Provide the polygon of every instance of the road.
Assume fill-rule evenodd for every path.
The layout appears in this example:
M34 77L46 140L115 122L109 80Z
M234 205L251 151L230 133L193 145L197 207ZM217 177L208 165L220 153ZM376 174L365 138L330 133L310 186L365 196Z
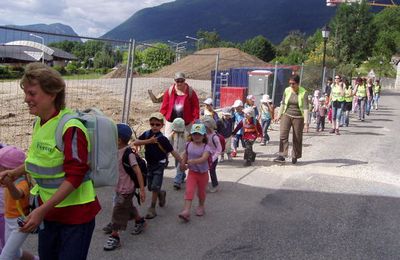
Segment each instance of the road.
M349 128L342 128L340 137L326 132L316 133L314 127L305 135L303 157L295 166L288 162L282 165L271 162L278 150L278 131L271 131L272 142L265 147L256 145L257 161L252 167L243 167L241 158L237 158L231 163L220 164L217 168L222 190L207 197L205 217L192 216L190 223L182 223L176 218L183 205L183 191L173 191L172 186L173 169L167 170L164 185L167 190L167 207L158 210L158 216L149 222L145 233L133 237L128 231L121 234L122 247L112 252L103 252L103 245L108 237L100 230L110 220L112 188L104 188L97 190L103 209L97 220L97 224L90 250L89 259L273 259L398 259L400 254L400 150L400 123L399 92L386 92L381 99L381 108L367 117L365 122L356 121L353 115ZM36 248L36 237L32 235L27 242L26 248ZM142 212L146 212L146 207L141 207Z

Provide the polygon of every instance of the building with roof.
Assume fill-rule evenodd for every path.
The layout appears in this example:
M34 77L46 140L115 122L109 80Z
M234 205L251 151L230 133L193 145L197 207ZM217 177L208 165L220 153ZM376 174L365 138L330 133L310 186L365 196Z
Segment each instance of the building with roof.
M44 55L44 62L52 66L57 65L61 66L65 66L68 62L73 60L77 60L76 56L70 53L64 51L60 49L54 47L50 47L37 42L29 41L13 41L0 45L0 64L20 65L33 62L37 62L41 61Z

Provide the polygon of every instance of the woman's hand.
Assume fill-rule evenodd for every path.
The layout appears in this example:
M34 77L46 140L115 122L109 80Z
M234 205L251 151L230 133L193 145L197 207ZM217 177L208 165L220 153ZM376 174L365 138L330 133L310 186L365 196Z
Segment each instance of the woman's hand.
M1 171L0 174L0 183L4 184L4 180L5 178L10 176L12 172L12 170L3 170L5 171Z
M42 206L33 210L27 217L25 221L25 224L20 229L21 232L28 233L34 232L42 222L44 218L45 213Z

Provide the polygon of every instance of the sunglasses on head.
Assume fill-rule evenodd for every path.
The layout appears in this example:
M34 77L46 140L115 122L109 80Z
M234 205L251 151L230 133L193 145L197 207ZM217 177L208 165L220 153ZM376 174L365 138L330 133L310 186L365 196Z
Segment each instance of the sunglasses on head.
M150 126L160 126L163 124L159 123L150 123Z
M182 83L186 81L183 79L178 79L174 81L177 83Z

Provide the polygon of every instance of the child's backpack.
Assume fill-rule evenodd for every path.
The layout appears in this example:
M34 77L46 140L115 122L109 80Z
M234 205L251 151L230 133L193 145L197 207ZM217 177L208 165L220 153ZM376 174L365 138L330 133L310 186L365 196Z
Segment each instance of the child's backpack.
M65 125L70 119L79 119L87 129L91 147L89 155L89 162L91 170L90 178L92 179L95 187L108 186L115 186L118 178L118 166L117 162L118 154L118 134L116 125L113 120L104 115L101 111L95 108L91 108L83 111L78 111L74 114L66 114L62 117L56 130L56 140L57 148L61 151L65 150L62 138L63 134L63 129Z
M124 152L122 159L122 163L125 171L129 176L134 183L135 190L134 195L137 199L139 205L141 205L140 198L140 192L136 191L140 188L140 185L137 177L136 174L130 164L129 159L129 155L133 153L134 154L142 175L144 186L147 186L147 164L145 160L138 154L136 150L135 150L130 147L128 147Z
M218 137L221 144L222 149L221 153L225 152L226 144L225 138L220 134L219 133L215 133L212 137L212 140L214 147L217 147L214 140L214 136L217 136Z

